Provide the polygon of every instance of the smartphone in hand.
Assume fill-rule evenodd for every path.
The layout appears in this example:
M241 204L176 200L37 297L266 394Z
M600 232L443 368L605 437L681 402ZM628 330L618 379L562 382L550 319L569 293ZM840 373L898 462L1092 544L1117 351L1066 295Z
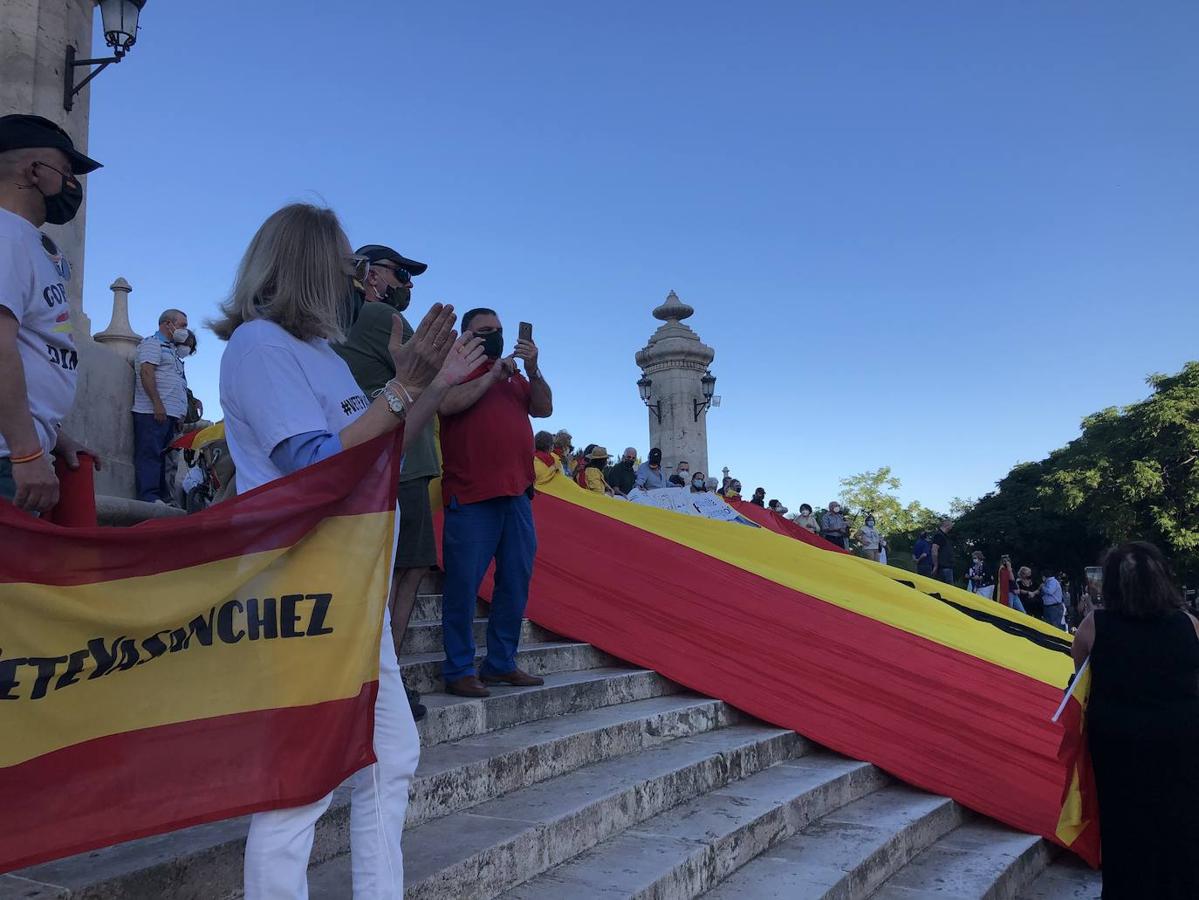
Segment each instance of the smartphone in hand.
M522 340L532 342L533 338L533 327L531 323L525 322L519 322L518 340Z

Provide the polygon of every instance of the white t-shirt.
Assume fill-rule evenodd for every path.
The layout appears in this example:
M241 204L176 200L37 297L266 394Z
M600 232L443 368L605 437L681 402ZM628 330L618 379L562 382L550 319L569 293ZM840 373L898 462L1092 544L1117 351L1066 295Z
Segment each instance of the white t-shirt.
M18 352L24 372L29 405L41 446L48 452L56 445L59 426L73 404L76 388L78 354L74 344L66 287L71 268L55 244L24 218L0 208L0 304L15 317L19 325L17 336ZM0 457L12 456L4 438L0 435Z
M132 412L149 414L154 412L153 403L141 380L141 367L145 362L154 366L156 388L167 416L182 419L187 413L187 387L184 366L173 343L162 337L160 332L156 332L141 341L138 347L135 360L135 391Z
M287 438L314 431L337 434L366 410L370 403L354 379L349 368L324 339L302 342L271 321L253 320L238 326L228 342L221 360L219 387L221 405L225 416L225 434L236 468L238 493L244 493L285 475L270 459L271 451Z

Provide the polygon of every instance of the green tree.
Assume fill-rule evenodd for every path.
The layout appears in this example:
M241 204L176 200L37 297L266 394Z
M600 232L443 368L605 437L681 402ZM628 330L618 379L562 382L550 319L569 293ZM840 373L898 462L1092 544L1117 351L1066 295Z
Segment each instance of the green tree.
M1081 436L1039 462L1018 464L997 485L998 490L981 498L958 522L958 534L972 546L982 548L992 562L1000 552L1009 552L1017 564L1061 567L1078 574L1083 566L1094 564L1105 546L1138 537L1158 543L1182 573L1199 571L1199 362L1191 361L1177 375L1154 375L1146 379L1153 392L1144 400L1122 408L1111 407L1084 418Z
M1199 564L1199 422L1199 362L1190 362L1177 375L1152 375L1146 380L1154 392L1146 399L1123 408L1109 408L1083 419L1081 437L1049 457L1054 466L1041 493L1047 501L1064 512L1083 515L1108 544L1139 537L1158 543L1179 565L1190 570Z
M902 564L907 568L913 568L906 564L911 547L920 531L934 527L940 517L938 513L915 501L903 504L897 494L903 484L888 465L840 480L842 501L855 515L851 531L864 524L865 514L872 514L876 521L876 526L888 541L888 560Z

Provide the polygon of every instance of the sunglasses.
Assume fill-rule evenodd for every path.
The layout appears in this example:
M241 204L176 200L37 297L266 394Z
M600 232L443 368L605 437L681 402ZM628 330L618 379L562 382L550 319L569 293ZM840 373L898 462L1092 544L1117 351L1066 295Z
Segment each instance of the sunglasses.
M376 268L384 269L392 273L400 285L411 284L413 276L407 269L396 266L387 265L375 263Z

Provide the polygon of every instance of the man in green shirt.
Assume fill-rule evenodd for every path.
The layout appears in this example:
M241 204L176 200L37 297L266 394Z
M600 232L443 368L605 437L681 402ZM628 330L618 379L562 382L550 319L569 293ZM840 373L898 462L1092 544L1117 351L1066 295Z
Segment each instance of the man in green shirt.
M412 260L383 245L365 245L356 252L371 262L364 281L356 283L355 316L343 344L334 346L367 396L372 396L396 375L388 345L394 315L401 315L404 343L412 338L414 329L403 314L411 300L412 278L425 272L428 265ZM440 474L433 423L429 423L415 438L410 438L402 466L398 495L400 523L390 601L393 636L397 655L410 618L421 579L437 561L429 493L430 481ZM408 691L414 717L418 720L426 713L416 691Z

